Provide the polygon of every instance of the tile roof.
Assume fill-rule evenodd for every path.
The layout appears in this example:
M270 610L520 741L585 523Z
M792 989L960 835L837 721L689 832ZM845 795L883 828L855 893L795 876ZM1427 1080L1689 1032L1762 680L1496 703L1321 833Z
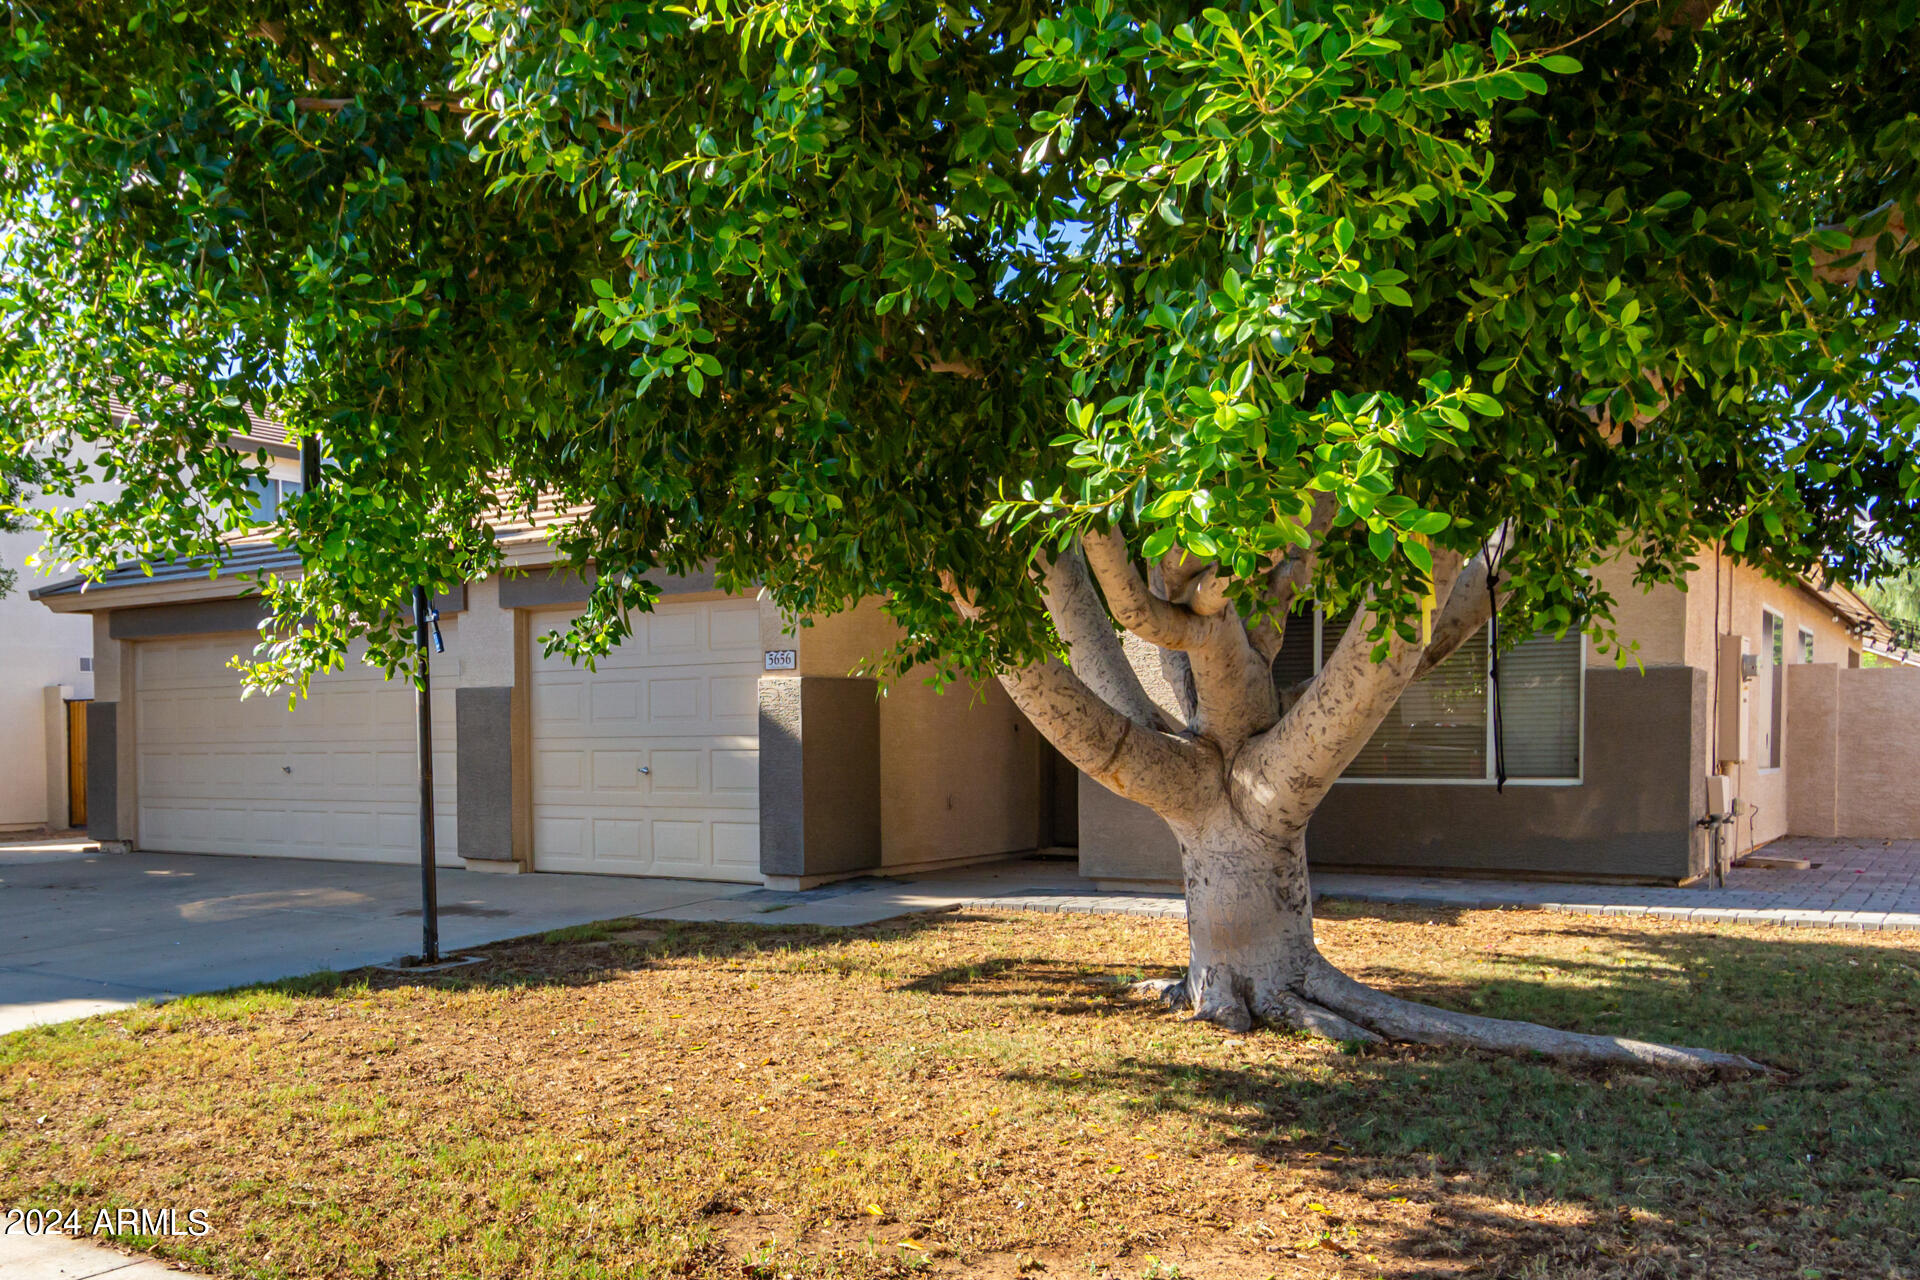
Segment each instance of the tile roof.
M249 424L246 432L234 438L250 442L281 446L287 446L289 442L288 432L283 422L249 408L243 409ZM132 407L117 397L109 397L109 407L111 414L124 419L131 419L136 416Z
M150 565L137 561L124 562L93 583L78 576L28 591L31 599L62 597L156 583L231 576L275 570L298 569L301 563L297 552L280 548L263 538L252 536L230 542L228 554L218 560L207 558L168 561Z
M150 564L125 560L93 583L77 576L29 591L31 599L70 596L161 583L299 569L302 565L297 552L275 546L268 534L249 534L229 541L227 554L218 559L199 558ZM529 512L495 511L488 518L497 540L504 546L544 541L550 529L578 516L582 510L563 507L550 497L545 497Z

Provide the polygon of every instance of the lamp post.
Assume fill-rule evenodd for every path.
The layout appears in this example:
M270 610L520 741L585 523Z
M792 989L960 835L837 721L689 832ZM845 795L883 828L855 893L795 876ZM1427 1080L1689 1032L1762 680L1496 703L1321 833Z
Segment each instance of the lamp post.
M417 667L415 685L418 767L420 853L422 894L422 965L434 965L440 962L437 917L437 887L435 857L434 801L429 628L434 652L444 652L444 644L439 631L437 610L430 609L425 587L417 585L412 589Z

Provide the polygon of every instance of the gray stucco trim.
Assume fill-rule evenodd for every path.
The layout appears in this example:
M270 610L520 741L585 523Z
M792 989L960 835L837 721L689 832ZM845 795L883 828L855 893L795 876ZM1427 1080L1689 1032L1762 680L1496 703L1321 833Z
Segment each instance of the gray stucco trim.
M264 603L255 596L157 605L113 610L108 615L108 636L115 640L141 640L257 630L265 615Z
M522 573L507 573L500 578L500 603L503 608L526 609L586 603L596 579L595 571L590 569L583 575L569 568L556 568ZM664 596L716 590L715 573L710 567L688 575L650 573L644 576L659 587Z
M257 630L266 615L264 602L255 595L108 610L108 635L115 640L159 639ZM434 597L434 607L443 615L458 614L466 610L467 591L464 584Z
M762 677L759 681L759 747L760 861L762 874L800 876L804 871L806 858L805 837L805 791L801 678Z
M87 754L86 769L87 803L87 834L92 840L111 841L123 839L118 824L118 702L92 701L86 707Z
M455 690L456 750L456 808L460 855L468 860L513 861L516 796L513 751L513 687L463 687Z
M761 872L769 876L814 877L878 867L881 851L879 731L879 707L874 680L820 677L763 677L760 681L760 740Z
M1694 822L1703 803L1704 781L1694 778L1706 716L1706 673L1688 666L1587 671L1584 782L1569 786L1509 785L1502 794L1489 786L1336 784L1308 826L1307 845L1313 865L1331 869L1423 869L1680 881L1694 874L1703 855ZM1081 874L1100 879L1178 880L1181 874L1177 843L1159 817L1083 778L1081 782Z

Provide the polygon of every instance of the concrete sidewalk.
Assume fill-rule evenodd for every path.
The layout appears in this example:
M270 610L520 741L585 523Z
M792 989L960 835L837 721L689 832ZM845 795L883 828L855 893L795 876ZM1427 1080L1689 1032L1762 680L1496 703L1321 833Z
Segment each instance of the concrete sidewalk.
M86 841L0 845L0 1033L174 996L380 963L421 950L417 866L180 854L104 854ZM675 880L555 875L493 875L441 867L438 874L441 946L446 952L612 916L645 914L747 891L741 886Z
M1915 842L1822 841L1795 839L1769 845L1768 853L1806 858L1817 865L1808 871L1735 869L1724 889L1545 882L1314 872L1311 885L1317 898L1462 909L1523 908L1592 915L1866 930L1920 930L1920 849ZM1185 903L1178 891L1103 892L1077 874L1073 861L1031 858L900 879L862 878L795 893L752 889L704 902L678 904L645 914L664 919L776 924L859 925L914 912L977 908L1185 917Z
M90 1280L94 1277L110 1277L115 1280L201 1280L197 1274L175 1269L155 1259L122 1253L84 1237L57 1235L28 1235L21 1231L0 1232L0 1276L8 1280Z

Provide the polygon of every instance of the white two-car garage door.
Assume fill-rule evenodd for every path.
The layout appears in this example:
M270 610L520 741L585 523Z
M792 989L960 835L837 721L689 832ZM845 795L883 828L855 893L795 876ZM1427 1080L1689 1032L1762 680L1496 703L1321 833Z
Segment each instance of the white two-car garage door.
M418 856L417 768L412 687L357 664L312 680L309 696L290 711L284 694L240 698L239 675L226 665L233 654L251 651L253 637L145 641L136 645L135 703L140 846L153 850L404 862ZM459 866L454 818L455 748L451 688L435 690L436 849L440 863ZM455 674L451 655L434 661L435 676ZM454 649L454 624L442 623L449 649Z
M633 636L590 670L559 657L533 657L531 676L534 858L537 870L638 874L738 881L758 881L758 679L761 660L758 607L752 599L659 605L654 613L633 615ZM537 619L539 630L564 624L564 615Z

